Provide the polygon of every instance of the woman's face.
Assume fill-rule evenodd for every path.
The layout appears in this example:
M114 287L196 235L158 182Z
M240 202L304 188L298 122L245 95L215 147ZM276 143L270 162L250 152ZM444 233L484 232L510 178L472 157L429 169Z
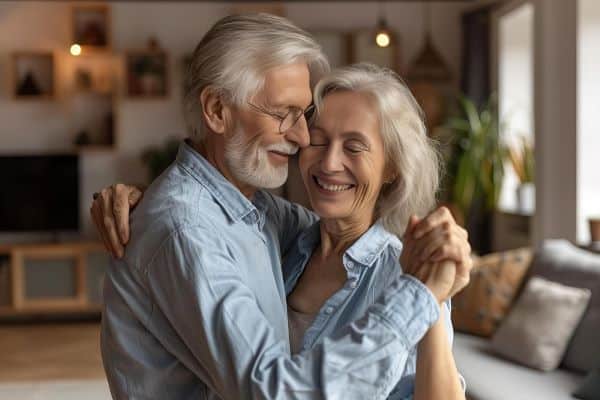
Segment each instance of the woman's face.
M383 183L387 179L384 172L385 166L384 150L377 113L374 102L364 94L348 91L330 93L324 99L321 113L310 129L310 145L300 151L299 164L302 177L313 209L322 218L327 218L361 220L368 218L371 224L376 201Z

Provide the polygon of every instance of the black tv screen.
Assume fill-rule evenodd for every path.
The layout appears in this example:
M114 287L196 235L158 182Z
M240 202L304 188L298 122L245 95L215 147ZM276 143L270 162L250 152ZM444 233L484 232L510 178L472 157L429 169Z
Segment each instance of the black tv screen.
M6 232L43 231L74 231L79 229L79 174L78 157L74 155L46 155L42 156L0 156L0 230Z

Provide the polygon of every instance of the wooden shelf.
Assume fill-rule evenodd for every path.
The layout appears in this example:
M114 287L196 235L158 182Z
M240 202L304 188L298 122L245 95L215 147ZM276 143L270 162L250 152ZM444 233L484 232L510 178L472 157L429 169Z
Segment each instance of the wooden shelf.
M99 313L102 305L90 303L89 289L87 285L87 275L88 269L87 258L90 253L97 253L105 251L103 245L97 242L76 242L74 243L48 244L16 244L12 245L0 244L0 254L9 258L9 270L10 304L0 306L0 317L9 317L62 314ZM62 297L26 297L25 285L27 278L25 265L27 260L42 261L71 260L75 263L73 267L74 279L74 295Z

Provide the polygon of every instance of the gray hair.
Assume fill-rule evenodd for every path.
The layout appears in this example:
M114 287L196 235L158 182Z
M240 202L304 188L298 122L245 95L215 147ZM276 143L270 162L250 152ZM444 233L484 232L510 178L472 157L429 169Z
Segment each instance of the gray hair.
M284 18L268 14L256 14L228 16L218 21L204 36L194 51L193 57L185 78L183 97L184 116L189 134L196 140L204 138L205 130L199 101L201 90L210 85L227 100L236 105L243 105L252 96L263 88L265 72L271 68L305 61L309 69L312 89L321 76L329 71L329 64L318 43L306 32Z
M348 91L364 93L374 100L379 114L380 129L384 147L386 167L391 168L396 176L395 180L383 186L376 203L376 214L388 231L402 237L411 214L422 216L431 210L435 204L441 169L440 156L435 144L427 135L422 111L408 88L397 74L390 70L366 62L337 69L327 75L316 85L313 96L318 114L327 95L336 91Z

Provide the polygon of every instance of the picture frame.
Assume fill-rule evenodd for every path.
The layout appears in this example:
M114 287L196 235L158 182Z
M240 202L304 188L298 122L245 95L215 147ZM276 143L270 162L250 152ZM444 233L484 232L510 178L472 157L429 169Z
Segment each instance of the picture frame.
M362 29L351 33L350 57L351 63L368 62L391 69L399 74L401 67L400 39L398 33L393 33L393 39L390 45L384 48L376 46L374 38L376 32L372 29Z
M49 100L55 98L55 75L54 56L52 52L40 51L27 51L13 53L12 58L12 94L15 99Z
M88 3L76 4L72 6L72 38L73 44L78 44L85 51L111 50L110 8L106 4Z
M169 95L168 59L167 55L164 51L156 49L149 50L132 50L125 53L126 85L125 93L126 97L143 99L144 98L163 98Z

